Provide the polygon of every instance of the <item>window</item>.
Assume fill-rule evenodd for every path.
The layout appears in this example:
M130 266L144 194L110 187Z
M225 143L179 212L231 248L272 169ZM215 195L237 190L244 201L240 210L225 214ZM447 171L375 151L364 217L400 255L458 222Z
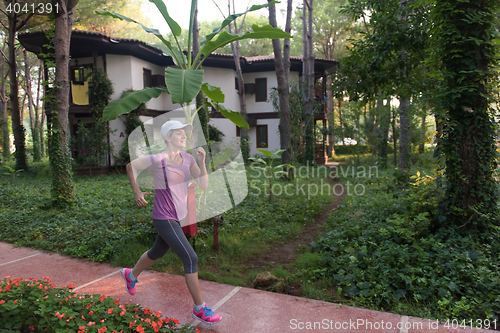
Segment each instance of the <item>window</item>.
M257 136L257 148L268 148L268 125L258 125L256 126Z
M256 79L255 80L255 94L256 102L265 102L267 99L267 78L258 78Z
M236 136L239 137L240 137L241 133L240 127L236 126Z
M144 88L148 87L152 87L152 74L151 70L144 68L143 69L143 78Z
M74 84L78 84L82 85L91 78L91 75L93 70L93 66L90 64L85 64L87 65L76 66L71 68L71 73L72 77L71 78Z

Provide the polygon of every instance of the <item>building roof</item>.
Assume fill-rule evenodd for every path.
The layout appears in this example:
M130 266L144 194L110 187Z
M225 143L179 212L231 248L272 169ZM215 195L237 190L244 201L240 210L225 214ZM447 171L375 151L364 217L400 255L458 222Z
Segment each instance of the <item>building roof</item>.
M95 55L99 56L105 54L131 55L157 65L165 67L174 65L171 57L166 55L160 50L142 41L135 39L110 37L98 32L93 32L74 29L72 33L70 47L70 54L71 58L78 58L91 57ZM40 57L40 53L48 53L47 47L43 46L49 43L44 31L39 31L19 34L18 39L27 50L36 54ZM266 56L240 57L240 64L243 72L253 72L274 71L274 55L264 55ZM204 67L235 68L233 56L229 54L212 53L204 62ZM326 71L333 72L337 67L339 63L335 60L330 60L315 58L315 70L316 74L322 74ZM302 72L302 57L290 56L291 69L289 70L294 71Z

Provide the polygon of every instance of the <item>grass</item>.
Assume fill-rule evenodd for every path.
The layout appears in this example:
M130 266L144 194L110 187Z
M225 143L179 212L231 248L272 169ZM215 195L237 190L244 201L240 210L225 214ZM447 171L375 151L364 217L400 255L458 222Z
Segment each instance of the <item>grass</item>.
M92 261L108 262L118 266L132 267L142 253L150 248L156 236L151 217L153 198L149 197L150 204L142 209L137 207L126 175L88 176L74 177L76 200L75 206L67 209L55 209L50 204L50 169L46 162L32 166L28 172L19 174L14 183L11 175L0 175L0 240L20 246L25 246L62 253L74 257L86 258ZM246 199L236 207L224 214L225 222L219 226L219 252L213 251L213 220L198 224L198 234L191 240L199 257L200 276L209 280L237 285L249 285L248 270L244 263L251 256L267 251L273 246L298 236L306 224L311 222L328 204L331 199L328 195L307 196L302 194L290 196L275 195L271 203L265 193L265 178L249 168L248 179L252 187ZM183 265L174 253L170 252L154 263L150 269L177 274L183 274ZM296 178L297 184L319 184L324 178ZM287 180L277 179L273 182L284 187L289 184Z

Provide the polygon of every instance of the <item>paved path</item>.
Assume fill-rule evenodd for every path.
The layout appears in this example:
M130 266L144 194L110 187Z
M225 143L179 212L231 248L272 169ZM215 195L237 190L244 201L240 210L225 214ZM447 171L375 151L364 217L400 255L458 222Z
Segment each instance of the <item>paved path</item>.
M145 271L140 277L136 295L131 296L126 293L120 273L121 268L101 263L94 263L87 261L27 248L15 248L10 244L0 242L0 278L7 276L14 278L38 278L49 276L57 286L67 285L73 283L78 294L104 294L123 301L130 300L155 310L159 310L169 317L178 319L181 324L190 323L197 326L201 332L261 333L276 332L338 332L353 333L384 332L407 333L488 332L492 331L473 329L449 329L438 323L416 318L340 305L326 302L205 281L199 281L206 302L223 317L223 321L211 327L203 323L195 322L191 317L192 301L182 276L150 271Z

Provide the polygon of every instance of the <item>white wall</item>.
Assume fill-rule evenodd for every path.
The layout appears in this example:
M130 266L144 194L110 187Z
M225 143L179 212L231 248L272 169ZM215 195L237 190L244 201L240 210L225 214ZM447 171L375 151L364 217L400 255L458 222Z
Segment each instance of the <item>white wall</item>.
M239 100L238 91L235 87L235 81L236 73L233 69L223 68L204 67L204 82L207 82L211 85L215 86L220 87L225 96L224 106L234 111L240 111L240 105Z
M122 94L124 90L128 90L133 88L132 77L132 57L130 56L120 55L106 54L107 66L107 70L108 78L112 81L113 85L114 92L111 97L111 99L119 99Z
M271 88L277 87L277 81L275 71L266 72L246 73L243 74L245 84L251 83L255 83L255 78L267 78L267 102L255 102L255 94L250 94L246 93L245 99L246 97L247 113L274 112L273 106L270 97Z
M130 57L131 58L132 78L131 76L132 86L133 90L139 90L144 89L143 72L143 68L151 70L152 75L165 75L165 68L134 57ZM167 104L171 104L170 96L167 97L167 94L163 93L157 98L153 99L146 103L146 107L149 109L158 110L169 110L172 108L165 108Z
M114 156L118 155L118 153L122 147L126 136L125 129L124 116L118 116L117 119L109 121L109 125L112 132L110 135L111 155L111 165L115 165L115 160Z

